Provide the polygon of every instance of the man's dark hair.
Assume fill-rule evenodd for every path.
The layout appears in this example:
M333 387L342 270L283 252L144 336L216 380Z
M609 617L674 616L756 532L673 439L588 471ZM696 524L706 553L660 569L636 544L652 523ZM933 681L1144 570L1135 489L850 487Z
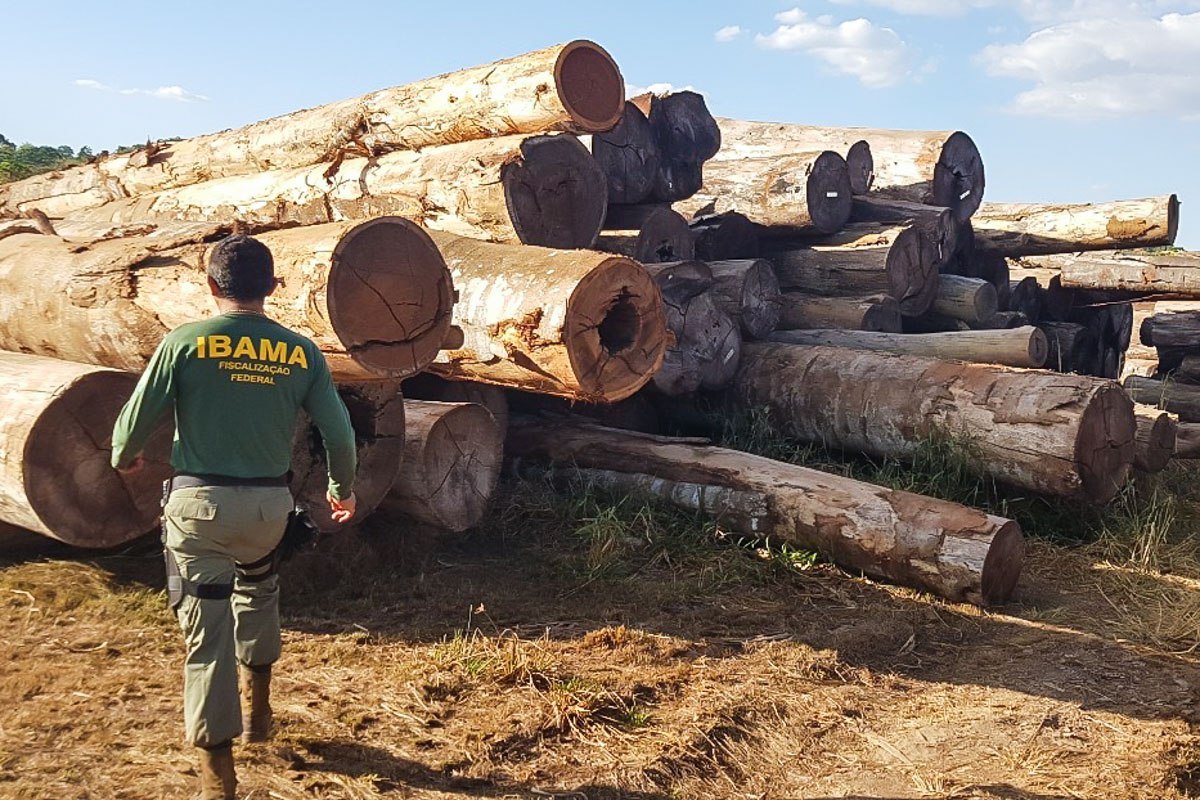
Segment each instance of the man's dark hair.
M217 284L221 297L244 302L264 299L274 286L273 257L268 247L252 237L240 234L227 236L213 247L208 260L207 274Z

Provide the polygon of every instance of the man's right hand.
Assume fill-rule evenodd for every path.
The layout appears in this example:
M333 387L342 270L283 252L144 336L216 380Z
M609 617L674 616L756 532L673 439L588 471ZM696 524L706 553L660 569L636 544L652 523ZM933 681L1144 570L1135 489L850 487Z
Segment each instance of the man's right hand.
M350 520L354 516L356 509L356 496L353 491L347 498L339 500L333 497L332 493L328 492L326 498L331 510L331 518L338 523L344 523Z

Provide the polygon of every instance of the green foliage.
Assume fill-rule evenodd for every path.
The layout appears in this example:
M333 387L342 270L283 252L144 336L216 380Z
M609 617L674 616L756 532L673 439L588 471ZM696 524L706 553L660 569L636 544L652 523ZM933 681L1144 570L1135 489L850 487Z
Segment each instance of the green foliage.
M20 180L34 175L61 169L81 163L91 156L90 148L84 147L77 153L69 146L64 145L58 147L33 145L29 143L18 145L0 134L0 183Z

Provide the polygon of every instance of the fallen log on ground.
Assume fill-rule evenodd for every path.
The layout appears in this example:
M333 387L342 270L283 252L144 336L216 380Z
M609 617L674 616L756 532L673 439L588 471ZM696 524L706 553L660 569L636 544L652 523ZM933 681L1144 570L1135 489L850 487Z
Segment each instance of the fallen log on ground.
M484 516L497 481L502 461L503 433L490 413L482 406L471 403L451 403L405 399L404 465L381 507L386 511L400 513L445 531L459 533L477 525Z
M203 225L179 237L179 226L167 225L160 232L153 223L127 231L132 235L86 241L26 233L0 240L0 348L140 371L165 334L178 325L212 316L216 311L206 283L207 239ZM366 222L345 222L272 232L258 238L271 249L280 288L267 300L266 312L279 322L313 339L325 354L336 380L361 380L383 376L402 377L422 370L433 360L450 333L453 287L443 258L425 232L405 219L386 216ZM221 225L209 228L221 236Z
M1134 423L1132 403L1115 383L1087 378L844 349L748 342L732 393L749 407L766 406L782 429L802 440L878 456L909 456L934 436L970 441L967 457L975 469L1000 481L1046 494L1100 504L1110 501L1128 477L1133 457Z
M700 189L703 179L702 170L704 163L717 153L721 145L721 134L716 122L709 111L702 95L687 90L660 94L647 94L631 99L647 117L655 135L660 155L658 172L651 197L659 202L671 202L688 198Z
M1048 353L1046 336L1035 327L1011 329L908 334L898 333L840 330L778 330L766 338L771 342L812 346L828 346L950 360L987 363L1027 368L1039 368L1045 363Z
M624 104L624 84L618 68L609 55L596 44L581 40L258 122L245 127L176 142L162 142L76 168L36 177L0 189L0 209L15 212L34 204L54 218L115 200L229 176L339 162L346 155L373 159L394 150L410 150L502 136L556 131L591 132L610 130L619 120Z
M695 250L693 234L687 222L681 215L667 207L657 207L638 227L628 230L605 230L597 238L594 248L602 251L622 254L642 263L656 263L691 260Z
M809 243L763 239L764 256L774 263L781 287L827 296L860 296L876 294L887 294L897 299L903 316L919 316L930 309L937 294L937 250L920 229L914 226L888 227L871 224L849 225L837 234Z
M108 222L136 222L165 219L244 223L254 230L307 225L392 214L408 218L427 227L484 240L567 248L590 247L601 227L608 201L603 172L587 150L571 135L505 137L389 154L374 159L354 158L331 164L237 176L125 199L77 214L74 218Z
M23 354L0 352L0 382L5 386L0 411L0 520L80 547L103 548L116 546L153 530L160 514L161 482L172 474L170 463L172 425L164 423L144 449L145 467L135 474L120 474L110 465L112 429L123 405L132 393L139 377L135 374Z
M887 295L859 298L847 297L825 297L809 295L797 292L786 292L781 295L781 315L777 330L816 329L840 329L899 333L901 329L901 316L897 300Z
M620 122L610 131L593 135L590 140L583 139L605 175L608 191L608 202L614 204L637 204L649 198L654 188L660 166L660 154L655 135L645 114L633 102L626 102Z
M937 281L937 294L931 310L935 313L964 321L970 324L977 324L993 316L997 311L998 307L995 289L990 283L982 279L950 275L939 275Z
M369 383L338 385L338 391L349 413L357 445L358 470L354 485L357 501L356 522L365 519L380 505L400 473L405 455L405 406L396 381L377 381ZM330 518L326 496L328 488L328 470L324 447L320 433L306 416L301 417L294 442L290 486L297 503L310 508L312 520L324 533L338 530L340 525Z
M1140 404L1134 405L1136 427L1134 459L1134 467L1142 472L1151 473L1158 472L1166 468L1176 449L1177 424L1170 414L1153 407Z
M740 213L757 225L771 227L771 234L829 234L838 231L849 219L851 196L848 173L844 159L834 151L819 152L732 161L713 161L704 168L703 185L693 196L675 203L675 207L688 216L719 214L730 212Z
M1191 252L1135 253L1105 251L1068 255L1041 256L1022 259L1031 265L1061 271L1063 286L1077 288L1200 296L1200 254Z
M1066 253L1095 250L1150 247L1173 244L1178 229L1179 203L1175 195L1090 204L988 203L981 205L972 218L977 247L1013 256Z
M442 377L480 382L579 399L608 403L632 395L658 370L669 341L661 293L644 267L624 257L591 251L564 251L528 246L487 243L435 231L431 235L452 274L460 298L454 307L454 323L465 333L463 346L442 352L429 368Z
M889 489L732 450L570 422L555 422L534 418L513 425L507 445L510 455L562 465L653 476L650 480L630 478L670 503L690 495L681 505L703 510L730 524L743 524L742 533L819 551L840 566L930 592L957 602L1002 603L1010 597L1019 575L1024 551L1022 535L1017 524L958 504Z
M710 291L717 306L740 324L743 333L750 338L761 339L776 329L782 311L780 287L771 263L761 259L744 259L707 262L714 278L714 283Z
M1167 380L1160 380L1130 375L1125 378L1123 385L1128 394L1135 402L1166 410L1178 416L1181 422L1196 423L1200 422L1200 387Z

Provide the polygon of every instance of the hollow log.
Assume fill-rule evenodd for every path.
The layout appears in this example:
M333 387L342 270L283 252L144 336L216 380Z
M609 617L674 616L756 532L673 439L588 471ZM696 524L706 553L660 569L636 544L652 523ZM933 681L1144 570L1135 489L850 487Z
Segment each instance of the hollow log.
M391 214L406 217L427 227L485 240L567 248L591 247L605 216L607 191L601 168L575 137L569 135L505 137L389 154L376 159L353 158L335 163L226 178L126 199L78 214L74 218L108 222L137 222L167 219L244 223L253 230L306 225Z
M347 155L375 158L394 150L413 150L473 140L550 131L596 132L609 130L619 121L624 105L624 82L613 59L596 44L581 40L262 121L240 128L181 141L154 143L130 153L99 159L91 164L32 178L0 189L0 210L18 211L33 204L55 218L108 202L219 178L337 162Z
M602 232L596 240L595 249L625 255L644 264L691 260L694 256L695 246L692 232L685 219L678 213L666 207L659 207L635 230L615 230Z
M766 155L802 146L807 150L820 147L845 154L856 141L864 140L869 143L874 165L873 193L910 201L952 208L960 222L968 220L981 201L985 185L983 164L974 142L964 132L929 132L816 127L775 123L750 122L719 118L725 148L736 147L749 154L756 146Z
M885 295L861 298L822 297L793 292L786 292L781 295L781 317L776 329L785 330L808 329L840 329L899 333L901 329L901 315L895 298Z
M480 382L606 403L632 395L658 370L669 341L661 293L643 266L626 258L592 251L559 251L522 245L499 245L433 231L431 235L452 274L460 297L454 308L454 323L465 332L461 348L443 351L429 368L442 377Z
M703 185L695 195L676 203L675 207L690 216L734 212L742 214L757 225L770 226L775 234L828 234L839 230L849 219L851 196L848 173L844 159L834 151L731 161L713 161L704 168Z
M997 311L997 301L995 289L990 283L982 279L950 275L939 275L937 281L937 294L932 308L933 312L970 323L979 323L993 316Z
M608 202L615 204L639 204L651 196L660 167L660 155L655 135L645 114L633 102L626 102L620 121L610 131L594 134L589 141L585 141L605 176L608 190Z
M51 236L23 234L0 240L0 348L140 371L164 335L178 325L212 316L216 311L206 284L206 244L202 229L183 237L161 236L149 233L82 243ZM405 219L386 217L360 223L345 222L272 232L258 238L271 249L281 286L267 301L266 312L282 324L314 340L326 356L336 380L356 380L413 374L431 363L450 332L453 287L444 260L426 233Z
M702 165L717 153L721 145L721 132L707 107L703 95L690 91L680 91L661 94L646 94L631 100L646 114L655 135L660 154L659 169L651 197L661 202L671 202L688 198L700 189L703 180Z
M1181 459L1195 459L1200 458L1200 424L1180 422L1177 425L1176 446L1174 457Z
M1045 334L1049 349L1045 367L1060 372L1073 372L1079 374L1088 374L1095 367L1095 355L1098 345L1094 335L1090 329L1085 326L1074 323L1042 323L1039 327Z
M911 334L840 330L813 330L777 331L766 338L771 342L810 346L826 346L950 360L986 363L1028 368L1040 368L1045 362L1049 351L1045 335L1036 328L1027 328Z
M732 391L748 405L768 407L774 418L796 438L874 455L912 455L929 437L946 436L971 440L970 460L975 469L1002 482L1046 494L1099 503L1110 501L1128 476L1133 458L1134 421L1131 402L1115 383L1093 379L897 355L855 351L840 348L751 343L745 346L743 365Z
M1178 229L1179 203L1174 194L1168 196L1090 204L1039 204L1025 203L1009 204L983 203L972 218L977 247L1013 256L1070 253L1084 251L1150 247L1173 244Z
M744 259L707 262L715 280L710 292L716 305L737 322L746 336L757 339L765 337L777 327L782 312L780 287L771 263L761 259Z
M451 403L405 399L404 404L405 422L403 467L381 507L387 511L400 513L445 531L457 533L473 527L482 520L497 482L502 461L503 435L492 415L482 406L471 403Z
M357 500L356 522L365 519L380 505L400 473L405 452L405 406L396 381L377 381L370 383L340 384L337 389L348 411L356 439L358 466L354 489ZM331 520L325 496L328 488L328 467L322 438L318 430L305 415L301 415L294 441L290 487L297 503L308 507L314 522L324 533L339 530L339 524Z
M617 472L636 471L668 482L657 495L670 501L673 492L699 486L705 498L691 501L723 520L761 520L743 533L820 551L843 567L922 589L959 602L1000 603L1008 599L1016 583L1025 550L1018 524L953 503L862 483L854 480L727 449L585 425L534 419L515 425L508 441L509 452L523 458ZM737 513L729 493L765 498L766 515Z
M916 226L886 227L870 224L854 224L835 235L801 247L786 241L764 240L765 254L774 264L782 287L828 296L859 296L883 293L896 298L903 316L919 316L931 308L937 293L936 248Z
M1192 252L1137 253L1133 252L1107 251L1065 255L1041 256L1022 260L1040 267L1061 270L1064 287L1200 296L1200 254Z
M1195 423L1200 422L1200 387L1167 380L1160 380L1135 376L1127 376L1123 382L1124 388L1135 402L1166 410L1176 415L1183 422Z
M758 228L743 215L735 213L726 213L717 215L709 215L693 218L689 223L694 237L695 257L704 261L713 261L752 258L758 258L761 251Z
M112 429L124 403L132 393L139 377L135 374L30 355L0 352L0 382L5 388L0 406L0 499L0 521L80 547L103 548L116 546L151 531L157 524L162 481L170 475L172 426L166 422L151 438L144 451L145 467L136 474L120 474L110 465Z

